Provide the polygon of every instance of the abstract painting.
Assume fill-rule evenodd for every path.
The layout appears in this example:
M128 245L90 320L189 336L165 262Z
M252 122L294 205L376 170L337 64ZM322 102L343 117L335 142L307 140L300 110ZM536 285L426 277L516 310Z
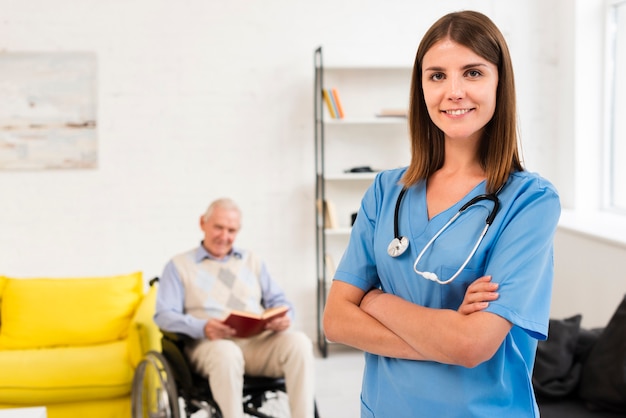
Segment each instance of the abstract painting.
M0 56L0 170L80 169L97 167L96 106L96 54L79 52L2 52Z

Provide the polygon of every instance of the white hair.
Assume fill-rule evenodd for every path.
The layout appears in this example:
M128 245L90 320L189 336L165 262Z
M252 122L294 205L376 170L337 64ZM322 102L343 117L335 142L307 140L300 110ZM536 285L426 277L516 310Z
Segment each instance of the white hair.
M241 215L241 211L237 204L230 198L220 198L215 200L210 204L205 212L202 217L205 222L212 214L215 209L219 207L224 209L237 211Z

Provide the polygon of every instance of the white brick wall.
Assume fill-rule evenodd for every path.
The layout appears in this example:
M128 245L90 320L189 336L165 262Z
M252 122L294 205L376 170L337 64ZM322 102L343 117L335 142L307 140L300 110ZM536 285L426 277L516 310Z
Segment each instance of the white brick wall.
M534 73L554 74L545 62L554 61L555 47L550 43L539 51L521 46L528 39L537 40L536 30L548 30L542 40L551 39L550 23L540 19L543 11L555 12L541 0L501 4L494 0L423 2L407 0L371 1L217 0L91 0L0 0L0 51L94 51L98 58L98 120L99 166L96 170L0 172L0 273L18 276L100 275L142 270L148 279L158 274L169 257L200 242L198 218L212 198L228 195L238 200L245 214L239 244L256 248L267 260L271 270L297 304L299 325L315 338L314 170L312 109L313 49L323 44L326 63L368 64L380 62L411 64L420 37L432 21L448 11L471 7L490 14L507 35L516 63L526 71L531 62L539 67ZM522 120L536 121L532 132L554 131L551 120L541 113L535 88L528 89L528 74L517 72ZM524 138L528 161L549 177L554 168L544 163L557 151L545 138Z

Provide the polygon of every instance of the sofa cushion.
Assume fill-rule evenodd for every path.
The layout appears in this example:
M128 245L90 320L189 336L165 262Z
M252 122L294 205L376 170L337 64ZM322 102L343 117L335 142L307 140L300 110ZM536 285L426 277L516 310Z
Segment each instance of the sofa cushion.
M544 397L565 397L574 391L578 385L581 368L581 364L575 361L576 350L579 337L582 315L579 314L565 319L549 319L549 335L547 340L539 341L537 348L535 364L533 371L532 382L537 396Z
M0 350L0 403L35 405L97 399L104 399L128 395L131 389L133 368L128 360L128 349L126 340L91 346L71 347L61 347L45 349Z
M76 402L57 403L45 405L46 411L46 418L107 418L132 417L130 396L123 397ZM30 407L25 405L5 404L0 404L0 413L3 408L19 408Z
M123 397L76 402L52 403L45 405L47 418L107 418L132 417L130 396L123 396ZM30 405L0 404L0 416L2 412L7 413L1 409L12 408L21 408L30 407Z
M592 348L584 363L579 388L579 395L591 409L604 409L626 414L626 295L625 295L605 328Z
M3 324L0 330L0 349L15 349L66 346L87 345L118 340L127 337L129 323L138 303L143 295L143 283L141 271L131 274L105 277L83 278L40 278L26 279L6 278L0 315Z

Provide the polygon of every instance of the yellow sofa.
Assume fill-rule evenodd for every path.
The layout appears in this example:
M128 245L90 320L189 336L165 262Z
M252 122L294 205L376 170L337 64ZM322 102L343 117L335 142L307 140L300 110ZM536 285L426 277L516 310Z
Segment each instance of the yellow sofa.
M118 418L131 416L130 397L134 368L149 350L160 351L160 333L152 319L155 306L156 286L152 286L145 294L142 274L138 272L125 275L84 278L12 278L0 275L0 409L46 406L48 418Z

